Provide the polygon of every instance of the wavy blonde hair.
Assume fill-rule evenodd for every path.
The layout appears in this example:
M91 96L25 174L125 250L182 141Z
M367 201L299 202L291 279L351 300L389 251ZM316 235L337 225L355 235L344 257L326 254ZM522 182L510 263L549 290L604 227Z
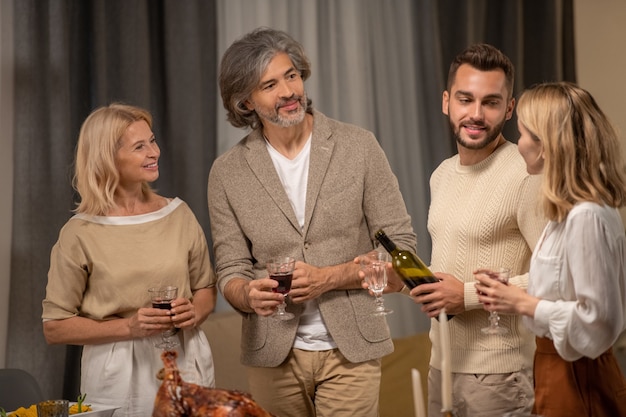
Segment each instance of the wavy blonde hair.
M566 218L569 212L576 203L586 201L618 208L626 205L626 189L625 170L617 132L589 92L571 83L566 82L542 83L521 94L517 107L518 120L531 134L534 140L542 142L544 158L542 205L548 219L560 222Z
M76 150L75 169L72 184L80 196L81 200L74 212L94 215L105 215L116 206L114 199L114 193L119 183L119 173L115 163L115 155L120 145L120 139L132 123L139 121L145 121L152 129L152 115L145 109L119 103L115 103L94 110L86 119L81 127ZM141 188L145 195L153 192L148 183L144 183Z

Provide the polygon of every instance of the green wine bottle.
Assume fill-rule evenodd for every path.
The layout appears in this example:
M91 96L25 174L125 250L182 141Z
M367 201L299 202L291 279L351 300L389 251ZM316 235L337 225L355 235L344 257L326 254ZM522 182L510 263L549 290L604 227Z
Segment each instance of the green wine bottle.
M385 233L382 229L375 232L375 237L392 257L392 265L394 269L401 278L404 284L411 289L416 287L421 284L438 282L438 280L419 257L410 251L398 249L394 242Z
M386 234L381 228L375 233L375 237L391 256L393 268L408 288L412 289L422 284L430 283L434 283L439 281L419 257L409 250L399 249L396 245ZM452 318L452 315L448 315L448 319Z

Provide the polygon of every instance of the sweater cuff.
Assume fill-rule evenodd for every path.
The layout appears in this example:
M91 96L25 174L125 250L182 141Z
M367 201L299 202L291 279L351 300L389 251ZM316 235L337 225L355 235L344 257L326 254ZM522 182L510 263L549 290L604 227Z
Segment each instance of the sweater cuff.
M400 293L405 295L410 296L410 291L412 290L405 285L404 285L400 291Z
M478 294L475 285L475 280L470 282L464 282L464 301L465 309L468 310L483 308L483 304L479 302L478 298Z

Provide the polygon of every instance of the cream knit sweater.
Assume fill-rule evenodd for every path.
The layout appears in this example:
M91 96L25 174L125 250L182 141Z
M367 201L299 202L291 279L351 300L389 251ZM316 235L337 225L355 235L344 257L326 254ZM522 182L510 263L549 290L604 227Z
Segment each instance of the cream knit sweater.
M534 337L523 325L520 316L501 315L500 325L512 330L507 335L498 336L483 334L480 329L488 324L488 314L477 300L473 272L476 268L505 266L511 269L511 284L527 288L528 272L531 253L546 223L538 205L540 177L527 174L525 163L513 143L507 142L482 162L471 166L461 166L457 155L446 160L435 170L430 180L431 194L428 227L433 243L431 271L449 273L465 283L465 312L456 316L449 322L452 354L451 362L452 372L485 374L514 372L524 368L531 368L535 346ZM432 319L430 335L432 341L431 366L440 370L439 322Z

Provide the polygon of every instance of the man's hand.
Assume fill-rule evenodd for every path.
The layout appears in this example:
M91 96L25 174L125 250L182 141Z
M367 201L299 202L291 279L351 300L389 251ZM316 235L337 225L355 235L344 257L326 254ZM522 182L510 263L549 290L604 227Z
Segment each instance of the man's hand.
M249 282L246 288L248 292L246 297L248 301L249 306L253 309L255 313L261 316L267 316L271 315L279 304L284 300L284 296L281 294L272 292L272 288L277 288L278 282L268 277L268 278L256 279Z
M441 280L436 283L422 284L411 290L410 295L416 303L422 304L421 310L430 317L438 317L441 310L445 308L447 315L456 315L465 311L464 298L464 286L462 282L452 275L443 273L434 273L435 277Z
M295 303L302 303L308 300L315 299L325 292L333 289L332 285L332 281L326 273L327 268L320 268L313 266L301 261L297 261L293 275L292 285L289 294L289 298Z
M277 305L283 301L284 297L282 294L272 292L272 288L279 286L277 282L268 277L254 280L249 280L242 278L234 278L229 281L224 290L224 296L234 307L243 312L250 313L255 313L262 316L267 316L273 313Z
M401 278L392 267L391 263L389 263L386 269L388 281L387 279L387 285L384 291L384 293L400 292L404 287L405 285Z
M387 280L387 285L382 293L388 294L387 293L399 292L403 289L404 285L400 277L395 271L392 266L391 262L388 262L386 266ZM365 273L359 268L358 275L361 281L361 287L364 289L369 290L369 286L365 280ZM360 266L360 256L353 259L353 263Z

